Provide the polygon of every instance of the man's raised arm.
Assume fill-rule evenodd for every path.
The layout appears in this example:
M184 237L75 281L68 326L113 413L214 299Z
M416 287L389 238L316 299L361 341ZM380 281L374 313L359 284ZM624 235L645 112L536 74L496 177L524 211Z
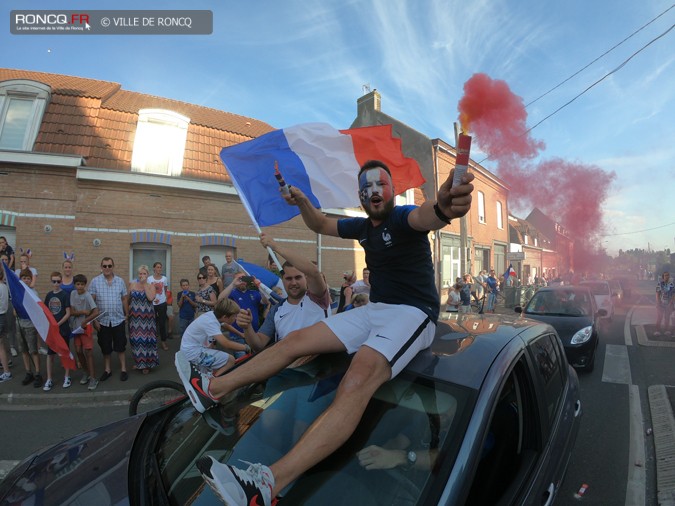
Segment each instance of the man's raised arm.
M290 187L290 195L283 195L288 204L297 206L305 223L309 229L317 233L338 237L337 224L337 219L329 218L323 214L320 210L315 208L311 202L301 190L295 187ZM293 262L286 257L289 261Z
M327 285L323 275L312 261L300 254L290 248L283 247L276 243L272 237L263 233L259 235L261 243L265 248L269 247L276 253L280 255L297 269L305 275L307 279L308 290L312 294L320 296L326 291Z

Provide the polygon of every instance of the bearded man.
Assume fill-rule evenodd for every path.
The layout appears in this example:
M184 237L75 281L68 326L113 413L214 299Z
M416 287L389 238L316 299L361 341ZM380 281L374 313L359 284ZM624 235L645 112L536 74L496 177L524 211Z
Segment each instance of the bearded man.
M473 174L467 173L459 186L452 188L453 171L439 189L436 200L428 201L419 206L395 206L395 193L389 168L381 161L371 160L362 166L358 175L360 202L368 218L331 219L314 207L302 191L294 187L284 197L289 204L298 206L305 224L315 233L357 240L365 250L366 263L370 271L370 303L293 332L237 369L221 377L208 377L184 364L176 363L183 382L196 408L202 411L238 388L271 377L301 357L345 351L354 356L338 388L333 402L312 424L290 451L271 466L252 464L245 470L222 464L209 456L201 457L196 464L207 483L224 502L231 505L274 504L278 493L303 473L338 449L354 432L372 396L380 386L396 376L418 352L430 346L434 336L440 307L428 237L429 231L440 229L454 219L464 215L470 210Z

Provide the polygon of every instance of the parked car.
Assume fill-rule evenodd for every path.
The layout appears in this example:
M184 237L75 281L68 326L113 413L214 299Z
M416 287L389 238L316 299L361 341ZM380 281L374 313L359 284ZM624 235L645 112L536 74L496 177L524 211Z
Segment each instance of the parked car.
M581 410L577 375L567 362L559 339L551 325L503 316L457 315L439 324L433 346L417 355L402 373L377 391L353 436L332 455L302 475L284 491L279 505L420 505L551 504L560 488L579 429ZM286 452L309 422L306 416L330 401L350 359L344 354L321 356L311 362L312 374L289 374L284 385L274 390L269 382L262 398L257 384L240 390L236 400L200 415L187 399L92 431L35 454L18 465L0 485L1 503L80 504L220 504L194 466L198 458L207 453L222 462L240 459L270 463ZM391 445L392 469L364 469L355 454L370 445Z
M607 313L603 310L598 310L594 297L587 286L554 286L539 289L525 307L516 307L515 311L524 317L549 324L555 329L563 344L568 362L573 366L590 371L594 369L595 353L599 342L598 331L598 319Z
M604 280L587 280L581 282L580 285L588 287L593 295L595 299L598 309L604 309L607 313L605 317L610 321L611 321L614 315L614 299L608 282Z

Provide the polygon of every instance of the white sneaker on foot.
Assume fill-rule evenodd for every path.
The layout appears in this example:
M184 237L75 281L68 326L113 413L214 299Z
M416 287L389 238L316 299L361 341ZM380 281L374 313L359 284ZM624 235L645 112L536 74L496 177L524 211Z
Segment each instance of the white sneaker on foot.
M88 390L92 391L96 389L98 385L99 381L92 377L89 379Z
M191 401L197 411L202 413L218 404L218 400L212 397L209 393L209 385L211 376L203 373L195 366L191 364L182 351L178 351L175 355L175 365L180 378Z
M210 456L203 456L195 463L206 482L220 499L226 504L234 504L268 506L273 506L277 501L271 497L275 481L271 471L267 466L260 464L253 464L246 462L249 466L245 471L225 464L220 463Z
M4 373L0 375L0 382L3 382L8 381L12 379L12 374L9 372L4 372Z
M64 379L64 381L62 386L65 390L65 388L69 388L71 386L72 382L70 377L66 376Z
M45 383L43 387L43 391L50 391L53 387L53 381L50 379L48 379Z

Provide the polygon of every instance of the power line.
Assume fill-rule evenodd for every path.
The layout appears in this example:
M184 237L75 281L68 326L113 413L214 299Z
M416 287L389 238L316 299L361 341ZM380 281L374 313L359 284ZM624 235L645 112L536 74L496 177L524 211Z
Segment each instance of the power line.
M675 225L675 221L671 223L651 228L642 230L638 230L629 232L625 232L613 234L608 234L600 235L600 237L610 237L624 235L629 235L638 233L651 231L663 228L669 227L673 225Z
M675 3L667 9L645 24L629 35L621 41L599 56L586 65L552 88L543 94L526 104L525 109L542 98L561 86L568 81L602 58L628 40L671 10L675 7Z
M664 32L650 41L626 59L620 65L603 76L574 97L531 127L522 134L523 135L528 133L545 121L576 100L605 79L619 70L629 62L633 58L653 43L666 35L675 28L675 24L674 24Z

